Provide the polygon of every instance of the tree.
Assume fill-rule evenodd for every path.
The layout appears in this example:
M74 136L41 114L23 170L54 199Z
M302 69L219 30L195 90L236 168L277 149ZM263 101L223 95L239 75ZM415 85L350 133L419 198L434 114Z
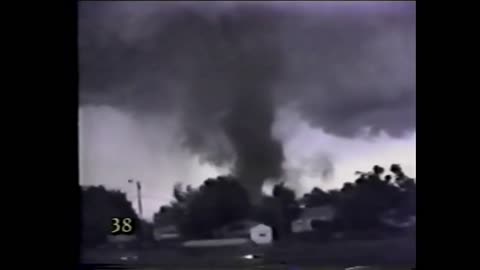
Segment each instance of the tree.
M279 239L283 227L285 222L280 202L277 198L270 196L263 196L260 204L255 206L252 212L252 218L257 221L267 225L271 227L273 231L273 239L275 240Z
M378 178L380 178L382 174L383 174L385 170L384 168L377 165L376 164L373 168L373 175L377 177Z
M304 203L306 207L315 207L330 204L337 210L334 222L331 229L359 230L380 228L380 217L388 211L393 210L404 216L415 214L416 198L416 186L415 181L404 174L399 165L392 165L391 170L395 177L394 182L391 175L383 176L385 169L375 164L371 172L357 172L358 178L351 182L345 183L341 189L337 189L325 191L319 188L314 188L311 192L304 195L300 200L296 199L294 191L288 188L282 183L274 186L272 196L263 196L259 205L251 206L247 192L235 177L219 177L206 179L200 187L196 188L188 187L184 190L181 185L176 185L173 191L174 200L168 206L162 206L155 215L155 223L159 224L163 222L176 225L184 236L197 238L210 237L214 230L230 223L244 219L251 218L273 227L275 238L289 233L291 228L291 222L298 217L301 211L299 205Z
M83 187L81 192L82 216L82 241L85 246L94 246L106 241L106 237L111 233L112 225L112 218L132 218L135 224L138 222L138 218L131 204L127 199L126 194L119 191L108 190L101 186L90 186L86 187Z
M175 224L179 229L183 229L186 225L186 218L187 208L190 203L199 191L194 189L189 186L184 191L182 185L178 183L174 187L172 194L174 199L169 205L165 205L160 207L159 211L154 214L154 224L157 226L170 225Z
M316 187L312 189L310 193L306 193L300 201L306 205L304 206L308 208L322 206L333 202L333 197L330 193L326 192L321 189L317 187Z
M350 229L365 229L378 227L380 224L380 217L390 210L395 210L406 215L412 214L415 207L415 185L414 180L407 177L403 172L399 165L393 164L390 169L396 176L394 184L388 174L383 180L381 175L385 172L382 167L375 165L372 172L364 173L360 173L360 177L355 180L355 184L346 182L341 190L341 198L338 202L337 207L339 214L340 224Z
M157 221L164 217L170 218L180 230L182 234L188 237L199 238L207 237L211 236L214 230L230 223L244 219L248 217L250 213L250 204L247 192L236 178L222 176L214 179L212 178L207 179L198 189L189 188L184 192L178 184L174 190L174 196L175 200L168 206L162 208L163 213L156 214Z
M291 233L291 222L299 216L300 212L299 202L295 199L295 192L287 187L282 183L281 183L274 186L272 196L263 196L260 205L256 206L254 214L253 213L252 218L273 228L274 235L274 239L277 239L283 236Z
M300 209L299 204L295 197L295 192L287 187L282 183L274 186L273 191L273 197L279 201L279 206L281 207L282 219L283 224L280 224L282 232L287 234L291 233L291 222L297 218L300 214Z

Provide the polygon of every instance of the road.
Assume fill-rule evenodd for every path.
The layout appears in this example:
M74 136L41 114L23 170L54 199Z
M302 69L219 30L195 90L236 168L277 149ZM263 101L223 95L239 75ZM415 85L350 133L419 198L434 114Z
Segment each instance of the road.
M377 265L388 266L388 269L409 269L416 264L416 255L415 238L403 239L395 239L371 241L355 241L324 243L320 244L290 243L279 244L269 247L262 247L248 246L232 248L185 249L177 248L161 248L140 250L89 250L84 253L83 261L91 263L103 263L137 265L155 265L156 269L202 269L203 265L207 269L222 269L234 267L238 269L264 269L268 270L285 269L293 265L302 266L301 270L315 269L320 270L318 266L338 266L338 268L325 268L326 270L343 269L350 266L361 265ZM247 254L257 254L259 258L248 260L242 257Z

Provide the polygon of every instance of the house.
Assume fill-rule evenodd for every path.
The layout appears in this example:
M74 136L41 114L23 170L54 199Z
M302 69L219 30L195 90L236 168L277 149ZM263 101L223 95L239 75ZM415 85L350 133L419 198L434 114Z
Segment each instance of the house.
M107 240L108 242L117 244L124 243L132 242L133 241L137 239L136 235L132 235L134 234L130 235L109 235L107 236Z
M169 225L157 225L153 230L153 236L156 241L158 241L176 239L180 237L180 234L176 226L171 224Z
M164 213L160 212L160 213L155 214L154 218L153 233L153 237L156 241L171 240L178 239L181 235L176 225L174 220L171 215Z
M380 217L380 220L383 224L393 228L401 229L405 229L412 228L416 226L416 217L415 215L405 216L400 214L397 210L393 209L388 211Z
M258 223L250 220L241 220L243 221L238 221L224 226L215 231L214 232L214 237L219 238L229 238L244 237L248 238L250 234L250 228L256 225L258 225Z
M258 245L270 244L273 239L273 232L271 227L254 221L245 220L226 225L214 232L214 239L193 240L184 242L182 245L186 247L194 248L209 247L238 246L251 244L252 242Z
M137 238L136 235L132 234L133 235L108 235L107 238L107 244L105 245L109 246L112 245L117 247L118 248L123 248L129 245L134 242Z
M236 222L223 227L214 233L215 237L226 238L246 238L252 241L257 244L267 244L272 242L273 236L273 232L272 228L264 224L249 220L245 220Z
M314 230L312 224L314 221L323 222L330 222L334 219L335 215L335 208L329 204L324 206L309 208L304 208L299 218L293 221L291 225L292 232L296 233L312 231Z

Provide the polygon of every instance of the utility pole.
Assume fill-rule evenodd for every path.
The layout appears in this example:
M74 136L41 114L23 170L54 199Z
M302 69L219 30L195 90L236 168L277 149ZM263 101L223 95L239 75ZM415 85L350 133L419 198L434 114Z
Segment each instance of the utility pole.
M143 216L142 201L141 196L141 182L139 181L135 181L136 182L137 196L138 210L139 218L137 228L138 226L137 236L141 239L139 240L144 241L145 238L146 240L145 229L142 222ZM134 179L130 179L129 178L128 183L134 183Z
M137 182L137 192L138 202L138 206L140 218L143 218L142 204L141 195L141 184L138 180Z
M142 200L141 199L141 185L140 181L136 181L137 193L137 199L138 207L139 217L142 218L143 218ZM133 183L134 181L133 179L129 179L128 182L129 183Z

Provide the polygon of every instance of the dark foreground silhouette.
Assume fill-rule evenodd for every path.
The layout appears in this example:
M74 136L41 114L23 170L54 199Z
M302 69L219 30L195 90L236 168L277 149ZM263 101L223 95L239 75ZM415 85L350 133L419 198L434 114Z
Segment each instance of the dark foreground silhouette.
M400 166L394 164L389 168L393 175L384 175L384 169L374 165L372 172L358 172L358 178L344 185L341 189L326 191L316 188L299 199L295 198L294 192L281 184L275 186L272 195L264 197L260 202L254 203L250 202L247 192L241 184L241 179L231 176L208 179L198 188L176 186L173 193L174 200L168 205L162 206L155 216L153 225L138 219L130 204L122 193L108 191L102 187L96 187L83 189L83 248L84 252L82 261L88 263L101 263L168 266L176 266L184 268L197 267L218 268L243 265L247 267L289 265L316 266L340 266L365 265L400 266L409 269L416 264L416 255L415 224L407 229L391 228L384 220L395 220L399 221L416 216L416 182L404 174ZM224 226L246 218L251 219L268 225L273 228L275 241L270 245L261 247L252 244L237 247L207 248L183 248L180 243L185 240L213 238L215 231ZM137 241L132 246L121 249L113 247L102 248L111 229L111 216L128 216L138 221ZM305 209L327 205L334 208L336 213L334 218L326 222L312 223L313 231L303 237L292 232L290 225ZM181 236L177 243L171 244L153 241L153 227L175 226ZM249 261L243 257L249 253L257 256ZM346 236L339 239L332 236L340 233Z
M357 265L373 265L397 269L409 269L416 264L416 245L414 236L404 236L395 238L376 240L354 240L336 241L324 243L284 243L280 242L268 247L249 246L230 248L208 248L194 249L166 247L162 247L139 249L112 249L106 250L94 249L86 251L83 258L84 263L102 263L163 266L188 268L201 267L212 267L217 268L239 266L251 267L256 266L272 267L286 265L296 265L305 267L316 266L328 266L345 267ZM248 260L243 257L247 254L257 255L255 259Z

